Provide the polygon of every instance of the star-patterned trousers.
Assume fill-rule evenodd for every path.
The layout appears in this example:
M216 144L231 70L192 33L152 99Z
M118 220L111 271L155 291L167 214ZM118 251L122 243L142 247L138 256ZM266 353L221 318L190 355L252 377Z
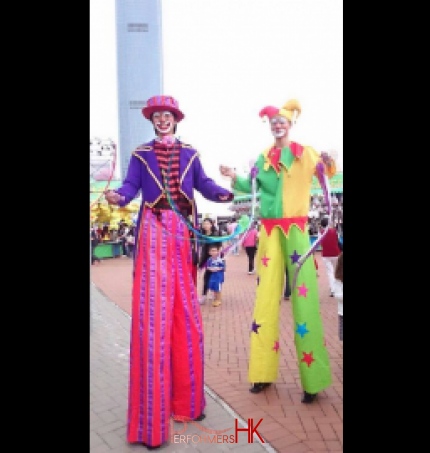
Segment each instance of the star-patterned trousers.
M285 268L287 266L291 286L298 256L306 253L310 246L309 236L306 227L304 232L294 224L289 228L288 237L278 225L272 229L269 236L263 224L260 231L257 264L258 281L250 341L250 357L248 378L251 383L262 382L276 382L280 357L279 317L280 303L283 293ZM317 393L331 385L331 373L328 353L325 343L319 305L318 282L314 262L311 256L303 265L298 275L296 287L291 295L294 336L296 353L302 389L310 393Z
M192 275L191 250L187 227L174 212L169 210L163 211L159 219L147 208L142 216L137 239L138 246L135 262L132 298L132 310L130 348L130 369L127 440L131 443L142 442L151 446L159 445L169 440L169 426L171 416L187 417L193 419L201 415L205 407L203 365L204 352L202 319L195 286Z

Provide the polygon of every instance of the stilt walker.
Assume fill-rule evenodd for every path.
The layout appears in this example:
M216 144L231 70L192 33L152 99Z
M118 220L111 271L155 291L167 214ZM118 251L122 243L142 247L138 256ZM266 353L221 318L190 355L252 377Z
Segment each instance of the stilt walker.
M157 447L169 441L170 417L178 420L201 420L205 417L203 327L195 282L195 264L193 260L190 232L186 222L190 222L197 227L197 211L194 196L194 189L198 191L207 199L214 202L228 202L234 197L231 192L219 186L204 173L197 150L174 137L177 123L184 118L176 100L169 96L153 96L142 110L144 117L152 122L157 138L140 146L132 153L126 177L121 187L105 194L109 203L125 206L141 192L142 200L136 227L137 234L133 276L131 332L130 343L130 367L127 440L131 443L141 443L148 447Z
M256 175L256 183L260 198L260 217L261 225L257 258L258 283L250 335L250 357L248 378L252 384L251 393L259 393L276 381L278 373L280 349L279 312L283 291L285 270L287 266L290 279L294 336L303 394L302 403L311 403L319 392L331 385L331 375L328 353L325 344L322 321L320 314L317 275L313 260L299 261L309 251L310 243L307 224L312 177L321 164L326 175L331 178L336 172L334 160L326 153L319 154L311 146L304 146L289 139L289 130L301 112L300 104L295 100L290 100L280 109L270 106L261 109L260 116L269 118L271 132L275 139L274 144L266 149L257 159L253 171ZM220 166L221 175L232 177L232 187L240 192L251 193L251 177L239 177L230 167ZM293 277L299 263L300 270L293 283Z

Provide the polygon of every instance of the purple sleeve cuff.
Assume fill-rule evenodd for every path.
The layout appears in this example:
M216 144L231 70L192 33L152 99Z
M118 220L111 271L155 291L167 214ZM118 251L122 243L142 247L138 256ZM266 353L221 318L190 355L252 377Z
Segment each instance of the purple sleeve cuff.
M224 193L217 195L220 196L224 196L228 194L229 198L226 200L219 200L222 202L229 202L233 200L234 196L235 195L231 192L227 192L229 193Z

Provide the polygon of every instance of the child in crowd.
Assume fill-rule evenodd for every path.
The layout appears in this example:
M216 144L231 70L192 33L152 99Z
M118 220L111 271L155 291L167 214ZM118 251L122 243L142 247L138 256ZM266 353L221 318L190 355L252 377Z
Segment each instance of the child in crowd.
M203 281L202 296L199 301L200 304L204 304L206 302L206 298L208 290L208 283L211 272L206 269L206 263L210 256L209 251L210 246L213 245L213 242L208 242L204 241L200 248L200 253L198 265L198 271L204 271L203 277ZM216 228L214 220L208 217L203 219L201 226L200 232L207 236L220 236L220 232ZM223 258L223 253L221 253L221 258ZM221 246L222 242L217 243Z
M223 282L224 282L225 264L224 260L220 257L220 244L211 244L209 247L209 254L210 256L206 264L206 268L210 273L208 284L208 290L213 291L214 295L212 306L217 307L221 305L221 290Z
M338 302L339 331L339 339L343 342L343 250L339 256L336 264L335 273L335 296Z

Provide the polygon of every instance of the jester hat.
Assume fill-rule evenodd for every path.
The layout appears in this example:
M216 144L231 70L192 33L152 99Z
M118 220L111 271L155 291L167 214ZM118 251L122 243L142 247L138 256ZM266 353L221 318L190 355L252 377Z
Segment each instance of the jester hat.
M259 116L263 118L266 116L269 120L275 116L279 115L284 117L291 122L295 122L300 114L301 112L301 108L300 103L295 99L293 99L288 101L279 109L275 107L271 106L266 106L260 111Z

